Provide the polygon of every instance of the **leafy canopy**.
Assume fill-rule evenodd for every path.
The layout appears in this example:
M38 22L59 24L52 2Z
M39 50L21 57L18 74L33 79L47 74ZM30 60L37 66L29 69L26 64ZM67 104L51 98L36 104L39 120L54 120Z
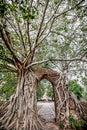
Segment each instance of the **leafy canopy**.
M0 77L1 84L0 87L0 98L2 99L6 99L7 101L10 97L15 91L17 85L17 81L16 77L13 73L9 72L4 72L4 74L0 74L1 79Z

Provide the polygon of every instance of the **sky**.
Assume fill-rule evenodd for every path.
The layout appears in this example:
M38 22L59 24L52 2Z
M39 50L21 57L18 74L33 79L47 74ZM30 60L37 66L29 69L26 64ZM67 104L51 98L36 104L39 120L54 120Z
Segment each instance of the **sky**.
M86 5L87 4L87 0L85 0Z

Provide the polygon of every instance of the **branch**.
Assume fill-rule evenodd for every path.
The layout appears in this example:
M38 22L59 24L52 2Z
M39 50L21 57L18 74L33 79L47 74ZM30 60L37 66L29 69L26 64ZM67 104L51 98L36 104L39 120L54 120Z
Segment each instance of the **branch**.
M70 61L71 62L76 61L87 62L87 60L79 58L67 59L55 59L51 58L53 59L49 59L41 61L35 62L30 64L25 68L27 69L32 66L41 64L51 61L49 62L54 61L62 61L60 62L65 61Z
M22 31L21 31L19 23L17 21L18 28L20 35L23 47L23 48L26 53L26 50L25 43L23 38Z
M81 52L82 51L82 48L86 48L87 45L86 43L82 46L81 47L77 48L77 51L74 51L75 53L73 53L72 57L78 57L81 55L80 59L82 59L84 57L82 56L83 54ZM75 54L76 53L76 54Z
M51 23L50 27L47 34L36 44L35 48L39 46L47 37L50 33L52 28L52 26L54 22L55 18L54 20L54 17ZM42 35L42 34L41 33L41 35Z
M87 69L82 68L80 69L72 69L69 71L87 71Z
M63 34L59 32L53 31L50 32L58 35L60 35L66 38L67 37Z
M55 16L55 18L57 18L63 14L64 14L74 9L84 1L82 0L78 3L73 7L72 7L69 9Z
M87 7L87 4L80 6L80 8L85 7Z
M43 14L42 18L39 29L37 35L36 39L35 44L37 44L38 40L42 27L44 20L46 12L48 6L49 0L47 0L47 1Z
M17 30L19 30L21 28L19 27L19 29L17 29L17 28L13 22L11 23L8 18L6 17L5 18L8 23L14 31L20 40L20 41L22 41L23 49L24 49L24 51L26 51L25 44L23 39L23 36L22 35L21 29L20 32L17 32ZM21 33L19 34L19 33ZM30 37L28 36L28 37ZM27 32L28 33L28 32ZM28 38L29 39L29 38ZM28 41L29 41L29 40Z
M16 68L12 65L10 64L6 64L6 65L0 62L0 67L4 67L2 68L9 70L13 72L16 72L17 74L17 72Z
M30 7L32 7L33 1L34 0L31 0Z
M27 31L28 39L30 50L31 53L31 42L30 35L29 22L27 22Z
M47 59L47 60L40 61L32 63L25 68L27 69L32 66L45 63L45 62L49 62L51 60Z
M53 21L52 23L53 25L53 23L56 17L58 17L65 13L68 13L66 12L70 11L75 8L80 4L84 1L82 1L80 2L70 9L66 11L65 11L60 14L56 16L54 14L56 14L58 8L62 1L63 0L61 0L57 6L54 13L48 21L46 24L46 25L40 35L41 36L44 32L47 27L47 26L51 20ZM53 18L53 20L52 19Z
M54 13L51 17L46 24L46 25L43 30L40 34L39 37L41 37L41 36L44 32L47 27L48 23L52 20L49 30L47 34L46 33L46 37L45 35L44 37L39 43L35 45L35 48L39 46L40 43L42 43L42 41L46 39L46 38L49 34L50 33L55 19L63 14L64 14L72 10L82 3L83 1L84 0L81 1L73 7L63 12L56 16L53 15L56 13L56 12L58 8L56 8ZM59 5L60 5L62 1L60 1L60 3L56 6L59 7ZM54 19L52 19L52 18L53 18Z
M50 29L47 34L42 38L44 39L40 39L42 40L37 43L39 44L36 44L35 48L37 48L46 38L50 33Z
M15 32L16 34L19 38L21 40L20 36L17 31L17 29L14 23L11 23L7 17L5 17L6 20L11 27Z
M46 5L44 9L44 10L41 22L39 28L36 38L35 44L33 48L29 54L28 55L26 60L25 61L25 65L27 63L29 58L31 57L30 61L29 62L31 63L35 53L35 51L39 37L42 27L44 21L45 15L49 1L50 0L47 0ZM30 37L29 36L29 38L30 38Z
M47 22L44 28L40 34L40 38L46 29L49 23L52 19L52 17L54 21L54 14L56 14L56 13L58 9L58 8L62 2L62 0L60 0L60 1L57 5L55 9L54 13Z
M83 56L84 58L86 54L87 56L87 50L86 53L85 51L81 57L82 60Z
M10 38L8 33L5 29L6 34L4 33L2 27L0 27L0 35L6 46L12 55L16 62L20 63L21 65L21 63L14 53L12 46L10 42Z
M53 58L49 61L70 61L71 62L76 61L87 62L87 60L86 59L78 58L66 59L53 59Z
M1 55L3 56L0 56L1 60L7 61L9 63L13 65L14 65L14 63L13 59L9 58L5 55Z

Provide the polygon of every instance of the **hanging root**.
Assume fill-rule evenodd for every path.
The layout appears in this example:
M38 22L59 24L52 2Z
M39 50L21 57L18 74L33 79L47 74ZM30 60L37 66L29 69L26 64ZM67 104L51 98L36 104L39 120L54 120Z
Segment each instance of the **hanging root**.
M27 116L25 120L24 121L24 117L22 115L21 118L16 118L18 117L14 114L16 113L11 113L9 110L10 104L9 104L6 106L7 103L5 103L2 107L3 108L4 108L6 109L2 109L2 112L1 109L1 106L0 109L1 114L0 112L1 116L0 114L1 119L0 117L0 122L2 122L2 127L1 125L0 130L3 128L6 130L11 130L15 129L20 130L24 129L27 130L45 130L46 129L43 124L39 118L35 113L34 111L33 113L32 109L29 115L27 113L26 117ZM2 114L3 112L3 116Z
M35 73L31 70L32 71L27 70L25 73L25 71L21 71L19 72L18 83L17 87L16 92L11 98L9 102L7 102L3 103L0 107L0 121L2 121L3 125L6 129L7 130L46 130L48 129L44 127L44 125L40 119L37 114L37 106L36 87L39 81L44 78L48 80L53 84L54 88L55 101L56 115L56 121L57 123L64 122L64 129L67 129L69 119L69 115L71 111L70 104L71 99L73 100L75 108L73 109L75 112L78 111L79 110L80 115L83 115L83 113L86 113L86 120L87 118L87 110L86 112L87 105L84 105L78 101L76 97L70 91L69 93L68 87L66 81L66 77L57 73L58 72L53 71L50 69L49 69L43 68L45 69L40 69L40 70L35 72ZM78 110L77 109L78 107Z
M10 99L10 102L7 102L3 104L0 108L1 113L0 114L0 119L2 122L5 129L6 127L6 130L14 130L12 129L20 130L24 129L25 130L45 130L45 128L43 124L39 118L37 114L36 108L37 104L35 104L36 102L36 83L37 85L36 80L36 78L33 72L31 70L30 74L29 72L21 72L19 76L19 79L16 92Z
M69 97L68 88L66 84L66 77L61 75L60 76L56 82L55 89L56 89L55 94L56 100L57 114L56 112L57 116L57 122L63 121L64 120L69 116L69 108L68 110L69 106Z
M87 121L87 102L83 101L83 102L78 100L76 96L74 96L76 95L71 92L70 93L70 97L73 101L75 105L76 110L79 114L80 118L81 118Z

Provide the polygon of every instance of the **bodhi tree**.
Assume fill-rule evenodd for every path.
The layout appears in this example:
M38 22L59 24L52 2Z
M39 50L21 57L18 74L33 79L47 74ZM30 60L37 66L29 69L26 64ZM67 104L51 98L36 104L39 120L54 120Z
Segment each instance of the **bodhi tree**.
M61 81L65 83L63 85L67 84L66 83L64 79L66 78L61 78L60 74L50 69L46 68L37 69L37 65L46 63L53 60L50 58L46 59L45 57L40 59L40 55L42 51L43 53L43 45L49 45L50 48L50 43L48 43L49 40L51 35L49 34L55 33L51 31L53 27L57 24L56 20L60 18L63 15L76 8L80 9L79 5L85 6L82 4L83 0L79 1L79 0L72 2L74 1L64 0L66 1L61 0L57 1L58 0L42 0L44 1L38 0L5 0L0 2L0 68L3 70L9 70L13 72L17 77L17 87L15 93L11 96L10 101L6 102L1 108L2 112L1 114L2 118L1 117L2 122L6 129L11 130L11 129L22 130L22 129L27 130L40 130L44 129L42 123L37 114L37 99L36 90L38 83L40 80L45 78L51 82L56 89L58 89L59 85L61 86ZM58 90L56 95L55 93L56 101L58 104L57 100L59 99L59 103L60 102L64 103L62 105L66 103L67 98L64 99L59 96ZM68 96L68 91L65 90L61 87L61 91L62 90L66 92L62 93L61 94L62 97L65 93L65 96ZM59 119L60 115L60 110L62 109L56 108L59 109L59 113L57 116L58 120ZM64 59L59 59L59 61L61 60L62 61ZM61 108L61 103L60 106Z

